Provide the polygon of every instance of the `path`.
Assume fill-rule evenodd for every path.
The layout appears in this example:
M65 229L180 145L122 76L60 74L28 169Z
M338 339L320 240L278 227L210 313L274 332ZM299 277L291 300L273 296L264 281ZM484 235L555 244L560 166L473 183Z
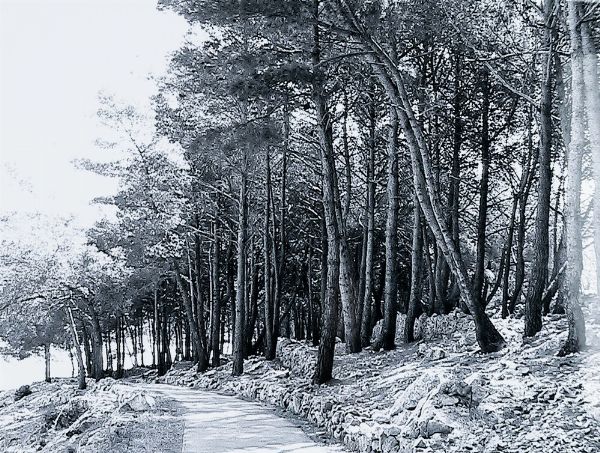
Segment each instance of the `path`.
M338 447L320 445L313 441L298 427L288 420L277 416L273 410L261 405L207 391L166 385L153 385L147 387L153 392L177 401L182 407L185 426L182 453L250 453L278 453L330 453L343 451Z

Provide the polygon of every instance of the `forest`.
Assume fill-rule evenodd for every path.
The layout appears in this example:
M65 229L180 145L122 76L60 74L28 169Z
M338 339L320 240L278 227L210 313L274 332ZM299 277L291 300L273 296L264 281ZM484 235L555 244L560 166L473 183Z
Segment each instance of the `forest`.
M584 350L586 342L581 280L588 275L588 294L600 285L600 181L600 87L598 83L599 3L590 1L533 0L160 0L158 8L176 12L190 22L186 43L170 56L168 75L158 80L159 91L152 99L153 111L144 113L108 94L99 98L98 121L111 131L97 140L98 159L77 161L78 168L118 180L118 193L94 200L114 208L114 214L87 231L84 246L53 238L53 230L39 231L39 248L32 249L2 238L0 290L0 334L5 352L21 356L45 351L50 382L50 346L72 350L82 389L87 378L123 377L127 365L153 367L163 376L177 360L192 361L198 374L230 362L233 376L243 375L248 357L277 358L277 345L283 337L305 342L319 349L311 382L323 385L335 375L336 343L342 342L348 355L367 350L390 351L417 340L415 321L430 317L446 317L458 311L469 315L481 354L497 353L507 344L496 323L509 319L526 340L544 335L548 315L566 319L567 336L553 353L564 356Z

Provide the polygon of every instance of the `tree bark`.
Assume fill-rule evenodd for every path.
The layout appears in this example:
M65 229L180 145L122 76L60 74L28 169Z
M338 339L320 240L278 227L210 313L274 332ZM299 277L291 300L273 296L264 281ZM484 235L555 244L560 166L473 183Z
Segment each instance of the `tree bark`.
M93 361L94 377L97 382L104 377L103 348L102 332L98 316L94 308L90 302L87 302L91 317L92 337L92 347Z
M543 305L542 300L548 277L550 204L552 175L551 164L552 142L552 103L553 63L554 59L553 50L554 45L552 28L554 20L554 0L546 0L544 4L545 20L544 45L547 51L541 93L539 131L540 135L540 142L538 156L539 177L538 188L538 200L535 225L535 236L531 277L525 304L524 337L532 337L542 329L542 315Z
M76 357L78 365L78 387L81 391L87 388L86 380L86 372L80 343L78 335L76 329L76 327L71 308L67 306L67 313L69 321L69 328L75 348L76 353Z
M389 108L390 120L387 142L387 185L386 189L387 201L385 240L385 259L386 263L385 272L384 307L381 346L384 350L391 350L395 348L395 339L397 312L397 296L398 292L397 269L398 239L398 207L399 203L398 196L398 131L399 125L397 112L395 108Z
M505 262L503 270L502 297L502 310L501 315L503 319L509 316L509 284L511 261L513 242L516 213L518 202L518 196L514 196L513 200L508 232L507 243L506 241L504 258Z
M244 145L240 191L238 221L238 236L237 240L238 252L237 274L235 308L234 334L233 343L233 361L232 376L240 376L243 372L245 323L246 269L247 216L248 212L247 200L248 156L248 150Z
M567 339L559 351L559 356L580 351L585 345L585 324L579 302L582 266L582 225L580 208L581 200L582 157L585 144L585 86L583 62L583 54L579 23L578 3L574 2L568 2L568 20L571 45L572 108L571 123L571 140L568 154L567 165L565 211L566 240L567 252L567 266L565 284L565 307L567 315L569 331Z
M199 354L198 371L202 372L207 371L209 364L208 348L206 330L204 300L202 288L201 261L201 242L200 235L196 233L194 236L194 262L193 262L195 273L196 307L196 323L198 327L198 333L201 348ZM198 216L196 216L196 227L200 229L200 222ZM193 283L191 280L190 295L192 294Z
M265 188L266 196L263 237L264 259L264 313L265 345L265 356L266 360L271 360L275 359L275 350L276 346L274 329L275 325L274 318L273 289L271 275L272 277L272 266L271 259L272 251L270 229L272 182L271 173L270 152L268 147L266 147L266 167Z
M213 227L213 248L211 274L212 295L211 308L211 320L210 324L211 328L210 341L211 339L212 361L212 366L216 367L220 366L220 344L219 340L220 334L221 308L220 286L219 282L220 276L220 239L218 224L218 220L215 220Z
M482 95L483 99L482 112L481 156L481 166L482 170L479 194L479 203L477 229L476 260L476 267L473 279L473 294L477 303L485 307L486 301L483 292L483 286L485 275L485 253L488 203L489 181L489 172L491 156L491 146L489 132L490 89L488 70L484 69L482 84Z
M376 112L374 99L371 99L369 106L369 145L367 161L367 189L366 212L366 243L364 260L364 290L362 302L361 331L361 344L364 348L369 345L372 331L371 326L372 298L373 289L374 247L375 211L375 192L376 188L375 175L376 127Z
M420 315L421 283L423 255L423 229L421 219L420 209L415 196L413 220L413 233L411 257L411 281L410 296L403 334L403 342L408 343L415 341L414 332L414 327L416 319Z
M51 378L50 367L51 361L50 344L46 343L44 345L45 373L45 382L49 383L51 382Z
M594 244L596 267L596 284L597 292L600 293L600 92L598 83L598 62L597 51L589 23L584 21L580 27L582 43L583 61L583 74L585 86L585 96L586 110L588 122L589 144L591 152L594 178L593 212L594 238Z
M331 119L324 96L322 74L318 68L320 63L320 34L318 20L320 0L312 0L314 18L313 31L312 65L314 70L313 79L312 96L316 111L318 126L322 172L322 184L324 215L327 235L327 283L325 291L325 298L322 302L322 326L317 363L313 377L313 382L319 384L329 381L332 377L333 361L335 349L335 339L337 326L338 310L337 301L340 284L340 259L339 226L336 216L335 201L335 165L333 153L333 144Z

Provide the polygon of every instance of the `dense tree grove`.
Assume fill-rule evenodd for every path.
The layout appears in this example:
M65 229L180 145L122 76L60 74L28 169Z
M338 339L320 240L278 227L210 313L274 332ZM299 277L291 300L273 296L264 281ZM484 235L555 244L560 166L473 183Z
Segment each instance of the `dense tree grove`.
M457 309L471 314L481 352L499 351L506 343L492 322L494 313L522 323L525 338L540 334L546 313L564 314L569 322L569 337L558 353L578 352L585 344L585 325L580 304L583 239L592 235L600 253L600 167L600 95L597 70L597 3L557 0L532 1L278 0L162 0L158 6L182 14L190 23L190 40L172 55L168 75L160 80L153 113L141 112L103 96L98 118L114 132L98 145L123 157L115 161L79 162L82 168L119 179L118 194L96 201L115 206L117 215L88 231L86 247L74 254L64 250L33 256L4 243L0 323L27 327L0 330L15 350L27 351L52 344L73 347L83 376L123 375L126 356L136 365L152 365L164 374L174 360L193 360L201 373L231 356L234 375L242 375L246 356L260 354L275 360L278 336L310 341L319 350L314 382L323 383L332 378L336 337L341 339L350 354L367 347L388 350L415 339L415 321L419 316L446 315ZM152 363L144 363L144 348L151 348Z

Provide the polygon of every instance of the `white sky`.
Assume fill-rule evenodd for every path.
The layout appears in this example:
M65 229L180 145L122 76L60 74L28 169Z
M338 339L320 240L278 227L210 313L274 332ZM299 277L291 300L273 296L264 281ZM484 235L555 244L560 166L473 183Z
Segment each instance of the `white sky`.
M95 196L111 194L116 186L115 181L75 169L71 162L75 158L101 158L100 152L93 143L103 133L95 115L98 105L97 97L100 90L115 95L117 99L145 108L149 106L148 98L155 92L155 83L148 78L149 74L159 75L165 71L169 54L183 42L187 28L184 19L170 12L156 11L156 0L0 0L0 216L8 214L14 217L30 213L40 212L49 216L74 217L77 226L88 227L101 216L102 207L88 203Z

